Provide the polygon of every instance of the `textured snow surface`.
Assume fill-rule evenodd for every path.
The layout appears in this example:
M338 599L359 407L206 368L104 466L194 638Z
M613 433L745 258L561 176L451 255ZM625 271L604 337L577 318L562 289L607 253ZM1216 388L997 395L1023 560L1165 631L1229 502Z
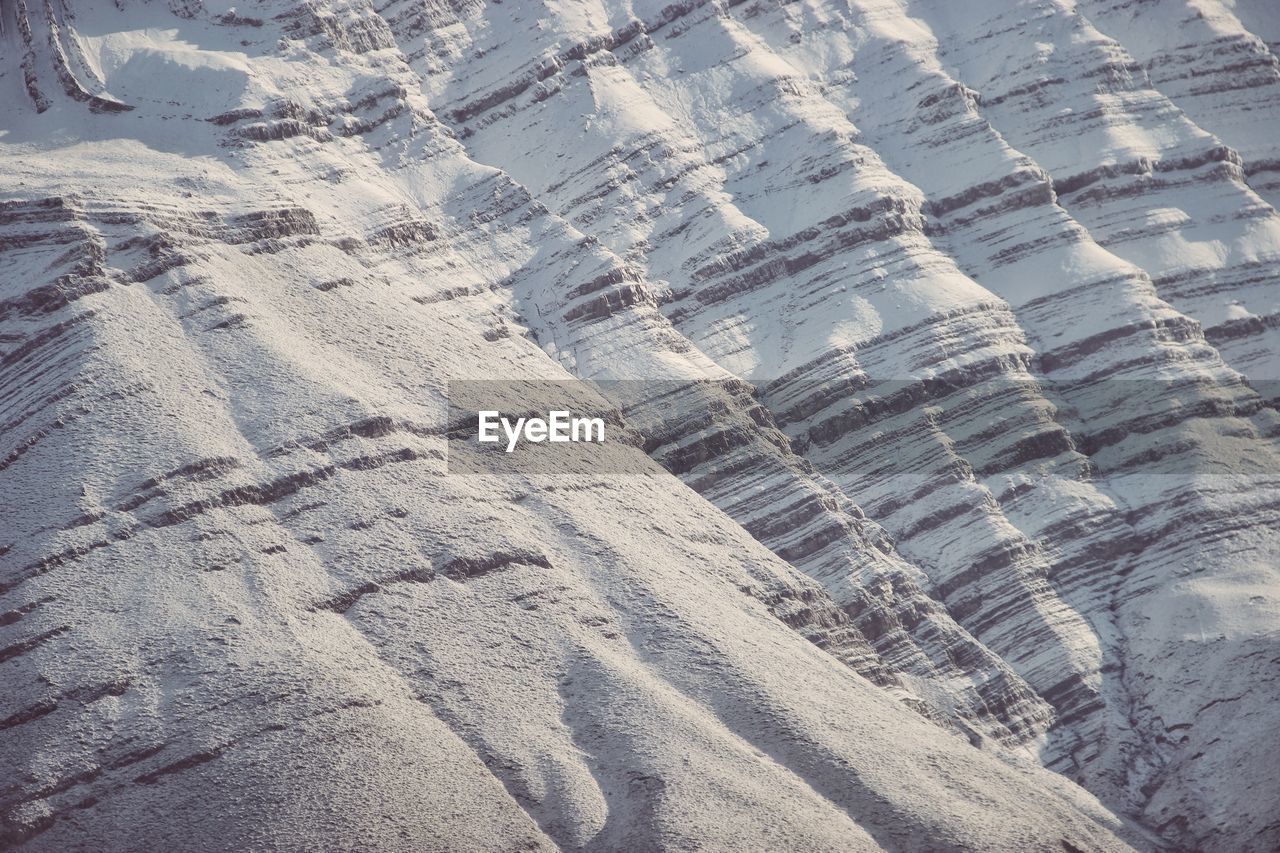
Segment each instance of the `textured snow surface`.
M261 0L0 0L0 847L29 850L438 849L1274 849L1280 846L1280 413L1280 18L1270 0L897 0L700 2L696 0ZM629 476L506 477L447 473L450 379L589 379L642 440Z

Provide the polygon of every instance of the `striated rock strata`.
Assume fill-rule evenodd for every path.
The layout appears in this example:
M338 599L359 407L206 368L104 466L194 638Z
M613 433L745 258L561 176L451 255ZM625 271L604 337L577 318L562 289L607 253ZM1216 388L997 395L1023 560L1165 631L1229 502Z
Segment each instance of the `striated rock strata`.
M0 845L33 850L147 848L975 849L1275 848L1280 779L1263 744L1276 728L1280 622L1280 342L1276 28L1265 2L997 0L974 8L936 0L522 3L270 0L240 8L211 0L5 0L0 22L0 681ZM450 380L575 380L635 436L629 472L519 477L448 472Z

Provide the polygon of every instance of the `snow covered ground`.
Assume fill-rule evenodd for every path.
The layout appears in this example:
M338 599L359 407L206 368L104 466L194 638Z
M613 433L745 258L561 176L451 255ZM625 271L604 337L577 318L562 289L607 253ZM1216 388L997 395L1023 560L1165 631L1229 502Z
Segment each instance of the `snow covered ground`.
M1280 395L1279 34L1265 2L1182 0L1121 4L1059 0L772 2L309 0L0 0L0 847L24 849L1273 849L1280 844L1280 774L1267 747L1280 723ZM551 474L463 473L448 466L451 382L555 380L621 421L617 468Z

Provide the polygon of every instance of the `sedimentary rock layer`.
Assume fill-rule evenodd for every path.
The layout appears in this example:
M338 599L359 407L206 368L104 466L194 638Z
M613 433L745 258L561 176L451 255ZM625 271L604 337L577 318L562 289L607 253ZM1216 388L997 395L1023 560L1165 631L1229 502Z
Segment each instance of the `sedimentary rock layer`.
M1276 38L1265 3L991 1L975 8L936 0L522 4L273 0L238 10L216 2L13 0L0 4L0 673L0 843L36 850L87 847L976 848L1275 847L1278 778L1262 742L1276 729L1280 566L1280 341ZM628 470L556 476L460 474L447 466L450 380L582 380L583 395L630 432Z

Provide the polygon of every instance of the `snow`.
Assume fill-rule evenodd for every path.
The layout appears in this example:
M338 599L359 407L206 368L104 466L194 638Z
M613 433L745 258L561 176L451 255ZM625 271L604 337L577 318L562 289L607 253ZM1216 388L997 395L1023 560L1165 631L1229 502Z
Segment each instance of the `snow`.
M1270 847L1276 774L1257 745L1277 724L1272 660L1280 623L1276 401L1247 381L1275 379L1280 225L1262 169L1272 102L1250 119L1235 94L1190 92L1173 72L1146 79L1129 62L1220 36L1258 58L1255 5L1202 2L1207 24L1187 24L1169 0L1145 24L1083 4L993 1L973 10L931 0L685 7L656 2L473 6L274 0L250 7L194 2L51 5L72 72L85 90L133 109L101 112L62 87L42 3L28 3L42 113L26 91L14 5L6 4L0 114L0 681L1 846L295 848L1122 849L1130 845ZM445 455L450 381L538 379L598 381L584 392L657 441L650 458L629 448L629 473L521 477L450 473ZM736 397L716 383L749 381Z

